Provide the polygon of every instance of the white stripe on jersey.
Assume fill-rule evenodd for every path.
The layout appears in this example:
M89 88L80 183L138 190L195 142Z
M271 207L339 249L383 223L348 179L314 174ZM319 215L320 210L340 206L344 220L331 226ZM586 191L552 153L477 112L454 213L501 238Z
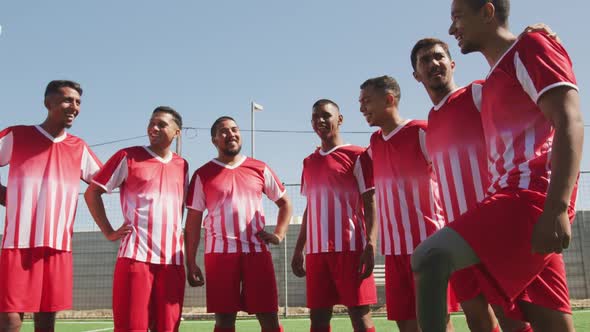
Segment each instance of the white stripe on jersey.
M343 233L342 227L343 223L342 222L342 207L338 198L333 196L334 204L334 210L333 208L334 216L334 226L335 241L334 246L337 251L342 251L342 231ZM350 224L350 219L346 222Z
M446 171L444 165L444 157L442 152L437 152L434 156L436 159L436 163L437 167L439 184L442 186L443 194L443 198L445 207L449 220L454 220L454 215L453 210L452 203L450 199L451 195L450 194L450 190L447 179ZM435 208L431 203L431 211Z
M424 216L422 212L419 191L418 184L416 180L411 180L412 187L412 191L415 208L418 220L419 231L420 235L420 241L425 240L427 236L426 231L426 224ZM432 211L433 216L435 211Z
M465 190L462 175L460 162L459 155L458 151L456 147L449 148L449 156L451 168L452 173L454 182L456 197L458 202L460 214L466 213L467 209L467 204L465 194ZM431 211L434 213L436 211Z
M517 78L524 91L528 94L532 101L536 103L538 98L538 94L535 86L526 68L521 60L518 52L515 52L514 57L514 63L516 75Z
M481 175L479 169L477 154L476 148L473 146L468 146L468 153L471 171L473 177L475 188L477 202L481 202L484 198L484 190ZM453 220L452 218L449 222Z
M407 198L404 186L406 185L404 179L396 181L397 185L398 195L400 202L402 224L404 228L404 234L406 245L406 253L412 253L414 245L413 244L410 221L409 212L409 207L407 203Z
M321 228L317 230L323 229L327 231L321 232L320 237L321 235L321 243L324 244L328 243L329 237L327 230L329 229L328 218L329 220L329 218L321 216L321 218L319 221L321 224ZM322 213L328 213L329 210L328 205L328 194L325 188L321 188L320 191L320 206ZM323 250L322 251L326 250L326 248L322 248Z

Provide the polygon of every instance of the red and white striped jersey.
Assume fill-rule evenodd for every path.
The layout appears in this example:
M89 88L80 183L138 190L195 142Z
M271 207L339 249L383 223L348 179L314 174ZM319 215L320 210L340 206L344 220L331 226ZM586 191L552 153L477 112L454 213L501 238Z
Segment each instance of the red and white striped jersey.
M373 166L377 211L380 222L379 235L381 251L383 255L409 255L426 238L445 225L445 222L439 198L438 184L429 158L426 152L425 141L425 132L427 125L425 121L408 120L385 137L380 129L371 135L369 152L361 159L365 167Z
M93 182L108 192L120 187L120 198L125 224L132 226L132 232L122 239L117 257L125 257L138 261L156 264L164 264L183 265L183 233L182 224L183 206L188 180L188 164L184 159L173 153L168 157L164 159L158 156L147 147L137 146L120 150L111 157L95 177Z
M554 129L537 106L538 99L546 92L556 87L567 86L577 89L575 76L573 72L571 60L562 45L543 33L527 33L518 39L490 71L483 88L482 119L486 140L492 182L489 191L493 193L503 188L520 188L543 192L547 192L551 171L550 163Z
M486 149L480 111L481 104L482 80L458 89L450 93L437 105L431 109L428 119L428 128L426 136L426 145L428 153L432 159L433 167L436 173L441 197L447 222L451 222L467 211L475 207L484 197L489 186Z
M262 200L263 192L271 201L277 201L285 194L286 190L277 176L264 162L243 156L240 161L232 165L228 165L214 159L204 165L195 171L191 180L187 200L187 208L203 212L207 209L207 214L202 224L205 229L205 253L237 253L264 252L268 251L268 246L255 235L260 231L264 230L265 222Z
M306 252L309 253L358 251L363 249L366 242L366 233L362 199L361 194L373 189L372 168L361 168L359 157L366 149L358 146L350 145L342 145L325 152L319 148L304 160L301 184L301 192L307 199L307 239Z
M7 184L6 215L2 248L23 248L48 247L59 250L71 251L71 239L81 179L89 183L102 164L84 141L77 137L67 133L55 138L39 126L15 126L7 128L0 132L0 166L10 165Z

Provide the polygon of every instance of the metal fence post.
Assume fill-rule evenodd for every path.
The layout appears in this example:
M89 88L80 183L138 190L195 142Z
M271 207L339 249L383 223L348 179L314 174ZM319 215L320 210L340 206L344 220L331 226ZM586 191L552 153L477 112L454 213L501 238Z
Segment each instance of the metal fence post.
M288 254L287 256L288 244L288 236L285 236L284 239L284 292L284 317L287 318L288 316L288 270L287 266L288 266L287 262Z

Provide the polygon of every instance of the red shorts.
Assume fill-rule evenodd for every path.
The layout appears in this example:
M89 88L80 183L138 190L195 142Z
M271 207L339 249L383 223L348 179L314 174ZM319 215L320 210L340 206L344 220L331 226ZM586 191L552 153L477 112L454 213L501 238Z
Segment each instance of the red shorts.
M481 269L480 287L490 303L503 305L509 312L514 310L514 303L520 300L527 301L550 309L567 312L571 312L562 257L556 254L532 254L531 241L533 228L543 210L546 196L540 193L526 190L503 190L487 198L475 209L470 210L448 226L458 232L471 246L481 261ZM569 219L573 219L574 212L571 208Z
M312 309L319 308L327 308L337 304L341 304L349 307L373 304L377 303L376 287L373 275L363 280L360 279L358 269L360 261L361 252L332 252L328 253L316 253L306 255L306 274L307 306Z
M126 258L118 258L115 267L113 286L113 314L115 331L125 332L154 330L161 331L177 331L179 327L184 297L185 281L184 265L163 265L141 262Z
M4 249L0 250L0 312L55 312L72 308L73 268L72 253L45 247L38 248Z
M385 280L386 296L387 318L389 320L401 321L408 320L416 320L416 303L414 278L411 266L411 255L385 255ZM448 287L447 303L449 312L455 312L459 311L459 306L451 287Z
M278 312L278 293L272 257L269 251L259 253L213 253L205 254L204 260L205 264L205 277L207 308L207 312L216 313L233 313L239 311L245 311L251 314L256 313L271 313Z
M478 265L459 270L454 272L451 277L449 281L453 291L454 291L457 302L462 303L472 299L483 293L479 284L481 276L481 272L479 270L479 265Z

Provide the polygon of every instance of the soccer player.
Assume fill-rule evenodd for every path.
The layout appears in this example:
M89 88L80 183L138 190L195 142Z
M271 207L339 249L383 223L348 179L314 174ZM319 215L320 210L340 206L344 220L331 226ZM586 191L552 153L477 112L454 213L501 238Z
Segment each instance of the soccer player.
M452 222L459 216L472 209L482 200L489 185L484 135L480 116L482 81L476 81L464 87L456 86L453 77L455 66L446 43L436 38L426 38L417 42L411 52L411 61L414 70L413 74L417 81L423 84L434 106L429 113L428 122L429 126L426 136L426 146L436 172L446 220ZM471 331L499 331L492 311L477 282L478 273L476 266L453 273L451 284L466 316ZM527 323L506 318L499 312L498 316L504 331L531 331Z
M183 232L182 225L183 205L188 182L188 162L172 152L170 147L174 139L181 134L182 120L180 114L170 107L160 106L153 111L147 127L149 146L135 146L120 150L111 157L95 177L84 195L93 218L106 238L111 241L121 240L113 281L113 311L115 331L164 331L178 331L184 295L185 275L183 260ZM122 226L115 231L107 217L102 198L103 193L110 192L119 187L124 221Z
M491 175L489 194L479 206L463 215L422 244L414 253L412 265L417 274L420 321L423 331L440 331L444 330L445 295L441 290L452 272L481 262L486 278L484 293L490 298L498 297L508 306L517 305L535 331L574 331L563 260L560 253L569 245L574 208L575 192L582 149L583 129L576 83L569 57L561 45L545 33L529 33L517 38L508 30L509 1L453 0L452 5L452 22L449 33L455 36L463 54L478 51L483 54L492 68L483 87L481 114Z
M284 187L276 175L264 162L241 155L241 131L232 117L222 116L215 121L211 128L212 142L217 149L218 156L195 171L191 180L187 200L186 240L185 245L188 283L192 286L206 285L207 311L215 313L215 332L226 332L235 331L236 312L243 310L251 314L256 314L263 332L274 332L283 331L278 319L278 294L272 258L267 244L279 244L285 236L292 212L292 207ZM277 224L272 234L264 230L265 218L262 203L263 193L278 206ZM205 259L206 284L200 268L196 265L196 256L200 238L201 223L205 229ZM206 209L207 214L203 221L203 214Z
M371 316L369 305L377 302L375 282L372 273L374 262L376 239L374 188L372 182L372 168L362 170L359 157L366 149L356 146L344 143L339 131L343 118L336 103L326 99L320 99L312 107L312 127L321 140L321 146L304 160L301 187L301 193L308 198L299 235L292 259L293 272L299 277L306 276L307 305L310 309L311 332L329 332L333 306L337 304L347 305L354 331L375 331ZM307 254L304 259L304 248Z
M379 234L381 251L386 257L386 292L387 314L389 320L395 320L401 332L419 332L416 315L414 279L410 264L410 258L416 246L445 225L436 179L429 156L426 152L425 139L427 125L425 121L405 120L399 114L400 89L396 80L388 76L383 76L366 80L361 86L360 100L360 109L369 125L381 127L371 136L369 150L361 158L368 167L373 167L377 210L380 221ZM451 301L453 312L458 309L455 301ZM452 325L449 319L447 328L452 331Z
M77 82L56 79L47 85L44 103L48 111L45 121L41 125L9 127L0 132L0 166L10 165L6 187L0 185L0 202L7 207L0 259L0 331L20 331L24 312L34 312L35 331L54 331L56 311L71 309L73 272L71 247L73 226L81 179L89 183L102 164L83 140L66 132L73 124L80 111L82 89Z

